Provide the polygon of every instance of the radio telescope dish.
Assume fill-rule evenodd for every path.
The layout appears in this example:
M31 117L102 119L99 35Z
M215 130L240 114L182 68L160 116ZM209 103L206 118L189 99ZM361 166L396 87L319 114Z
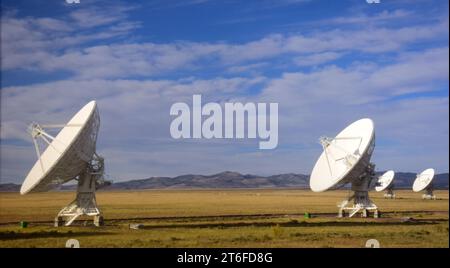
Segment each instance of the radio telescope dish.
M418 174L414 182L413 187L413 191L415 192L419 192L424 190L427 192L421 197L424 199L436 199L436 197L433 193L433 186L432 182L435 174L435 170L433 168L429 168Z
M311 173L310 182L310 187L313 192L321 192L341 187L350 182L353 194L340 204L339 216L342 218L348 209L350 218L361 210L363 217L367 217L369 210L374 211L374 217L378 217L378 208L368 197L369 186L375 174L374 170L375 166L370 160L375 146L375 137L374 124L372 120L368 118L364 118L352 123L343 130L334 138L324 137L320 138L320 142L323 148L323 151L316 163ZM348 204L353 200L353 205Z
M340 132L334 139L326 137L320 137L320 143L322 144L324 151L319 158L315 165L311 174L310 185L311 189L315 192L322 192L334 188L336 188L349 182L360 174L362 169L368 164L373 151L375 138L373 121L370 119L362 119L353 123Z
M379 192L386 190L386 192L384 195L385 198L395 198L395 195L393 191L394 185L393 183L394 181L395 172L392 170L386 171L383 175L378 178L377 185L376 184L375 189L378 193Z
M82 215L95 216L94 221L96 225L100 225L103 220L99 209L97 208L95 196L95 190L107 184L103 179L104 163L104 159L96 154L96 141L100 123L100 119L97 107L95 101L91 101L75 114L67 124L49 125L40 125L36 123L31 124L30 131L38 159L27 175L20 189L20 194L25 194L35 192L43 192L48 191L64 183L74 179L78 180L77 197L70 205L62 209L55 220L55 226L59 226L65 218L67 227L77 218ZM62 128L61 130L55 137L48 133L43 129ZM44 152L41 155L38 139L39 138L48 145Z

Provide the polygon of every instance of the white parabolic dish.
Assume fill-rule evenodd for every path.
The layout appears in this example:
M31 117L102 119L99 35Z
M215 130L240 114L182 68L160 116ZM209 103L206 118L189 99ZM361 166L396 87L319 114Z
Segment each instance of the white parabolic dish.
M381 176L379 177L378 182L379 185L375 187L375 190L378 192L383 191L389 187L393 182L395 174L396 173L392 170L390 170L386 172Z
M73 179L85 170L95 151L97 135L100 122L99 116L95 101L92 101L87 104L76 114L72 118L60 132L41 155L27 175L21 187L20 193L25 194L31 192L38 192L47 191L61 184Z
M413 191L415 192L419 192L425 189L429 186L433 179L435 172L436 171L432 168L430 168L423 171L423 172L419 174L414 182L413 187Z
M317 161L311 173L310 184L310 188L315 192L322 192L335 187L351 182L363 173L370 162L370 158L372 154L375 144L375 139L374 124L372 120L368 118L364 118L357 121L348 126L338 134L324 150Z

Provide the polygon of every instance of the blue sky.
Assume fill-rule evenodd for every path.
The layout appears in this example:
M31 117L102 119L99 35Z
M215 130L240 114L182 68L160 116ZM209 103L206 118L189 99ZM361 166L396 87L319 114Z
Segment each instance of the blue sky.
M266 1L95 1L81 0L81 4L67 4L64 0L44 1L16 1L2 1L1 30L1 182L20 183L35 160L35 153L25 128L32 121L47 123L64 122L90 99L98 100L102 121L97 151L106 157L107 173L116 181L153 176L173 176L187 173L208 174L229 170L264 175L293 172L308 174L321 151L317 138L325 134L332 136L349 123L363 117L372 117L376 123L377 143L373 159L379 170L418 171L432 166L439 172L448 172L449 149L448 100L449 45L448 1L400 0L369 4L364 0L340 1L296 0ZM279 102L279 145L276 150L258 151L257 140L175 140L170 137L170 105L180 101L191 103L193 94L203 94L203 101Z

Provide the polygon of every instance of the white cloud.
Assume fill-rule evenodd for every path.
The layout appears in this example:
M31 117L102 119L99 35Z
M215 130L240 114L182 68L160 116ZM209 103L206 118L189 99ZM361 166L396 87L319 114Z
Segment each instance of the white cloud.
M414 12L406 10L399 9L391 11L385 10L372 16L365 14L356 15L343 17L339 17L328 19L323 20L310 23L310 24L315 25L330 25L351 24L363 24L362 26L369 24L378 23L376 24L385 23L393 20L406 19L411 18L414 14Z
M309 102L315 105L314 100L323 98L324 95L332 101L350 105L355 104L361 104L394 97L398 95L434 90L436 82L444 82L448 80L449 65L447 60L449 51L447 47L406 54L407 57L403 56L392 64L381 66L372 66L366 69L365 66L355 65L346 69L333 66L328 66L310 73L285 73L282 78L273 80L269 87L263 93L272 96L280 96L280 90L286 90L285 94L281 95L286 97L286 100L297 96L297 102L304 104Z
M90 41L107 39L127 35L139 26L138 22L128 21L126 14L128 8L107 10L98 13L91 10L82 10L71 13L77 19L75 23L66 19L32 18L20 19L9 16L2 18L2 62L4 70L19 69L32 69L36 71L68 71L79 78L125 78L130 76L139 77L152 77L165 74L177 70L189 71L220 66L232 69L235 65L250 66L257 61L271 59L284 55L294 55L303 62L297 61L302 66L319 64L336 58L342 53L356 51L370 53L379 53L396 51L406 45L438 39L448 34L448 19L438 23L397 28L379 27L367 27L356 30L345 30L339 29L312 33L307 35L301 34L272 34L257 40L239 44L221 43L178 42L163 44L149 42L143 43L112 43L108 45L88 45ZM93 27L94 32L78 32L83 27ZM379 16L391 16L382 12ZM101 25L101 31L96 28ZM51 29L51 34L47 33Z
M25 177L29 169L36 160L36 154L32 146L20 146L0 144L0 163L2 168L0 170L0 183L14 182L15 183L21 183Z
M127 15L126 13L135 7L119 6L112 6L108 5L101 8L90 8L78 9L70 13L69 16L76 25L81 28L91 28L100 26L109 25L126 19Z
M300 66L314 66L319 65L333 61L341 57L343 53L329 52L322 52L324 53L310 54L312 55L302 56L298 57L294 59L294 63Z
M320 146L313 143L322 135L334 136L344 126L355 120L365 117L374 118L377 129L377 138L382 146L377 147L374 159L381 169L393 168L397 170L418 171L428 165L433 165L442 172L448 171L448 97L413 98L405 97L411 94L437 90L448 82L448 47L439 49L433 49L401 56L398 60L386 66L372 66L368 68L356 65L346 68L329 66L309 72L285 73L282 77L271 80L259 97L261 101L275 101L280 103L280 145L289 144L299 151L300 158L305 160L302 165L312 165L316 156L307 152L315 148L316 154L320 153ZM388 157L391 150L399 150ZM413 154L421 154L421 158L415 158ZM395 157L396 161L388 162Z
M26 86L8 87L2 89L1 120L2 124L1 139L5 141L19 139L27 143L28 147L32 149L29 136L26 132L27 123L34 121L42 123L64 123L81 107L91 99L97 100L101 116L101 129L99 139L99 153L104 155L108 160L108 173L114 177L125 178L124 174L129 172L129 176L142 177L152 174L157 175L174 175L182 169L173 167L164 173L162 167L158 167L161 162L172 163L176 161L181 161L181 155L193 154L192 152L178 153L180 146L188 146L194 149L198 144L170 139L169 126L171 119L169 112L170 106L175 102L181 101L191 103L193 93L203 94L203 102L215 101L222 102L231 97L239 96L241 91L264 82L264 78L241 78L237 77L229 79L218 78L210 80L173 81L103 80L60 81ZM7 150L2 147L2 169L7 170L6 164L12 161L18 157L11 148ZM23 167L13 178L18 182L26 175L27 168ZM32 156L26 159L34 159L34 150L28 150ZM149 156L136 161L132 161L138 156ZM136 171L131 172L126 170L136 165ZM201 150L208 151L208 145L202 146ZM122 165L116 165L120 162L127 166L124 170ZM9 175L1 179L12 179ZM174 158L163 160L166 156ZM4 174L13 174L12 170ZM152 169L147 168L153 165Z
M41 68L45 62L54 58L58 58L61 54L68 53L67 50L78 50L83 47L87 43L93 41L103 40L126 35L140 26L140 23L126 20L124 13L129 9L114 8L101 11L86 10L74 11L72 14L80 20L73 20L65 18L31 17L17 18L14 13L10 13L2 14L1 22L2 26L1 37L2 42L1 51L2 56L1 60L2 66L2 70L21 69L34 69ZM92 15L90 20L82 18L78 13L85 14L91 12L98 15ZM101 18L104 18L104 23L100 23ZM92 23L93 20L98 23ZM84 25L81 21L85 21ZM99 28L96 26L104 26Z
M269 63L265 62L257 62L259 63L248 64L244 65L232 66L226 69L230 73L234 73L238 74L239 73L252 72L257 73L257 70L263 68L263 67L267 67Z
M157 81L119 80L75 80L59 81L26 86L17 86L7 87L2 89L1 123L7 126L8 131L1 131L1 139L23 139L26 125L34 121L41 121L45 117L46 123L65 122L68 118L72 114L84 104L93 99L97 99L106 114L111 115L110 120L105 120L106 124L111 123L116 119L122 122L120 129L114 129L114 133L121 133L121 129L125 124L132 125L129 129L138 128L142 125L147 125L155 118L148 118L150 114L154 113L159 116L156 126L161 123L169 125L168 119L169 115L168 110L171 104L178 101L192 102L192 95L196 93L204 94L204 101L211 100L219 101L234 96L239 96L239 92L264 82L264 77L248 78L235 77L229 79L219 78L208 80L176 81L163 80ZM166 133L167 129L153 129L151 130L161 133ZM131 135L139 137L141 133ZM29 141L27 136L24 141ZM130 116L131 120L126 118Z
M212 173L227 169L250 173L265 174L284 172L299 172L308 173L321 149L316 141L319 136L326 134L331 136L351 121L367 116L374 119L377 127L377 139L382 142L377 148L374 158L380 169L393 168L397 170L418 171L425 164L435 166L438 171L448 171L448 97L395 99L400 94L435 90L435 83L448 81L448 48L440 48L401 55L389 65L366 67L363 63L344 68L329 66L307 72L286 73L273 79L263 77L249 78L219 78L204 80L189 78L176 81L164 80L71 80L24 86L2 88L2 130L2 140L17 139L29 140L25 131L26 123L45 119L46 123L64 122L85 103L92 99L98 100L102 121L98 150L107 158L109 174L114 178L124 179L152 176L170 176L186 173ZM262 153L262 157L247 157L259 151L255 140L236 141L232 140L174 140L170 138L169 127L171 120L169 109L174 102L192 103L192 94L203 93L203 102L215 101L221 103L225 101L279 102L279 147L275 150ZM263 90L260 94L248 96L244 91L255 86ZM406 157L405 154L421 154L422 158ZM11 161L15 156L6 155L4 161ZM25 170L16 177L23 177ZM402 152L393 152L393 147ZM405 71L410 79L404 76Z

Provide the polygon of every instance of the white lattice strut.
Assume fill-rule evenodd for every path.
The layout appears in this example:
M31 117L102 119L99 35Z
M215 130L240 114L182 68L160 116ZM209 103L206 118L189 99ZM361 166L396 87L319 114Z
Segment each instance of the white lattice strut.
M368 217L369 212L373 210L373 216L378 219L379 213L377 206L370 200L368 193L370 184L375 175L374 170L374 164L370 163L367 167L365 172L357 179L352 182L351 190L353 191L353 194L339 205L339 212L338 217L343 217L346 215L346 211L348 211L348 216L352 217L361 211L361 217Z
M433 185L431 185L426 188L426 193L422 195L422 199L429 200L436 200L436 197L433 192Z
M65 221L65 226L69 226L79 217L84 215L87 216L94 216L94 225L99 226L103 224L103 218L96 202L95 191L106 183L103 178L104 170L104 162L103 158L95 154L93 160L88 165L85 172L79 176L78 180L77 193L76 199L73 201L59 212L55 220L55 226L59 226Z
M396 198L395 194L393 190L393 189L392 185L391 187L387 188L385 193L384 194L384 198L390 199L394 199Z

